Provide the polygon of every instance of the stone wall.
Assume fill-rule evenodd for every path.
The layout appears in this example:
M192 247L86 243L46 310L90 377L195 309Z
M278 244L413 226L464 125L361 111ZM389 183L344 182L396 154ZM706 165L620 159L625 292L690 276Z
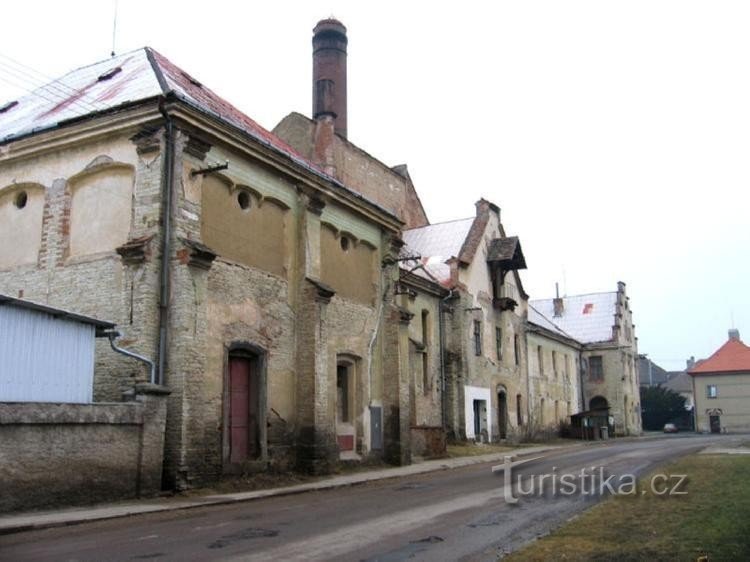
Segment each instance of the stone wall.
M537 331L527 331L530 393L532 417L531 422L536 424L540 429L545 428L554 429L562 422L570 422L570 415L580 411L580 401L579 346L564 343ZM542 358L542 365L540 366L540 349Z
M77 505L147 496L157 494L161 488L162 464L167 391L162 387L145 384L137 387L136 401L121 403L68 404L40 403L0 403L0 480L3 488L0 497L0 512L19 511L61 505Z

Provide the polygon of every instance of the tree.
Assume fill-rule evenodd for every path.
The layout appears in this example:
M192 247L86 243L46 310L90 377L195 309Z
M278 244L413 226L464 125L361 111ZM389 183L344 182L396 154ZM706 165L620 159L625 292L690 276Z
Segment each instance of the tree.
M642 422L644 429L651 430L661 430L666 422L682 421L685 417L686 413L685 403L687 399L670 389L659 386L640 387L642 415Z

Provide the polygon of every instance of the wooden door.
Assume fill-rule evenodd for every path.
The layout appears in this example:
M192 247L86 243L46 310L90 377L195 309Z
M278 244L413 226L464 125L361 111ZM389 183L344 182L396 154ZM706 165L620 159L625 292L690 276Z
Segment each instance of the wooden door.
M234 463L240 463L250 458L255 458L259 455L258 430L258 393L257 374L253 372L253 363L251 359L243 357L230 358L229 373L229 462Z
M716 415L709 416L710 428L711 433L720 433L721 431L720 416Z

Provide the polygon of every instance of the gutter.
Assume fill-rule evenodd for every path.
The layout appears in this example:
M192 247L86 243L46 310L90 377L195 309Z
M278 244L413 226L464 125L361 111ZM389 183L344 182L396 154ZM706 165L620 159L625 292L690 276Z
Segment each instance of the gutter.
M159 110L165 121L165 130L162 184L162 235L160 285L159 298L159 325L158 364L157 377L153 382L160 384L164 383L167 360L167 345L169 334L169 307L171 283L170 274L170 266L172 227L171 223L174 162L174 124L165 108L166 97L161 97L159 101Z

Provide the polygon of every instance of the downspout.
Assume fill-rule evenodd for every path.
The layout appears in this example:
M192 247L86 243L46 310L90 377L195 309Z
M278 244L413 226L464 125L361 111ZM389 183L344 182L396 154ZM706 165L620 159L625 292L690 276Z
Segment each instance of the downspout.
M159 102L159 110L165 120L165 148L163 164L162 185L162 222L163 226L162 231L161 263L159 309L159 331L158 364L156 383L163 384L167 362L167 344L169 333L170 270L171 242L172 189L173 185L174 159L174 125L164 106L165 99L163 96Z
M112 349L116 352L135 359L147 364L149 366L150 374L150 383L155 385L156 375L156 365L152 360L128 350L118 347L115 343L115 339L121 336L121 333L115 330L107 331L107 335Z
M439 343L440 365L441 391L441 421L443 430L445 433L447 424L446 399L446 392L445 355L445 331L443 314L445 313L444 306L447 301L453 297L453 289L451 288L447 296L440 300L438 309L439 323Z
M584 360L582 351L579 351L579 362L578 373L579 379L581 408L581 412L586 411L586 403L584 391L584 375L583 362Z

